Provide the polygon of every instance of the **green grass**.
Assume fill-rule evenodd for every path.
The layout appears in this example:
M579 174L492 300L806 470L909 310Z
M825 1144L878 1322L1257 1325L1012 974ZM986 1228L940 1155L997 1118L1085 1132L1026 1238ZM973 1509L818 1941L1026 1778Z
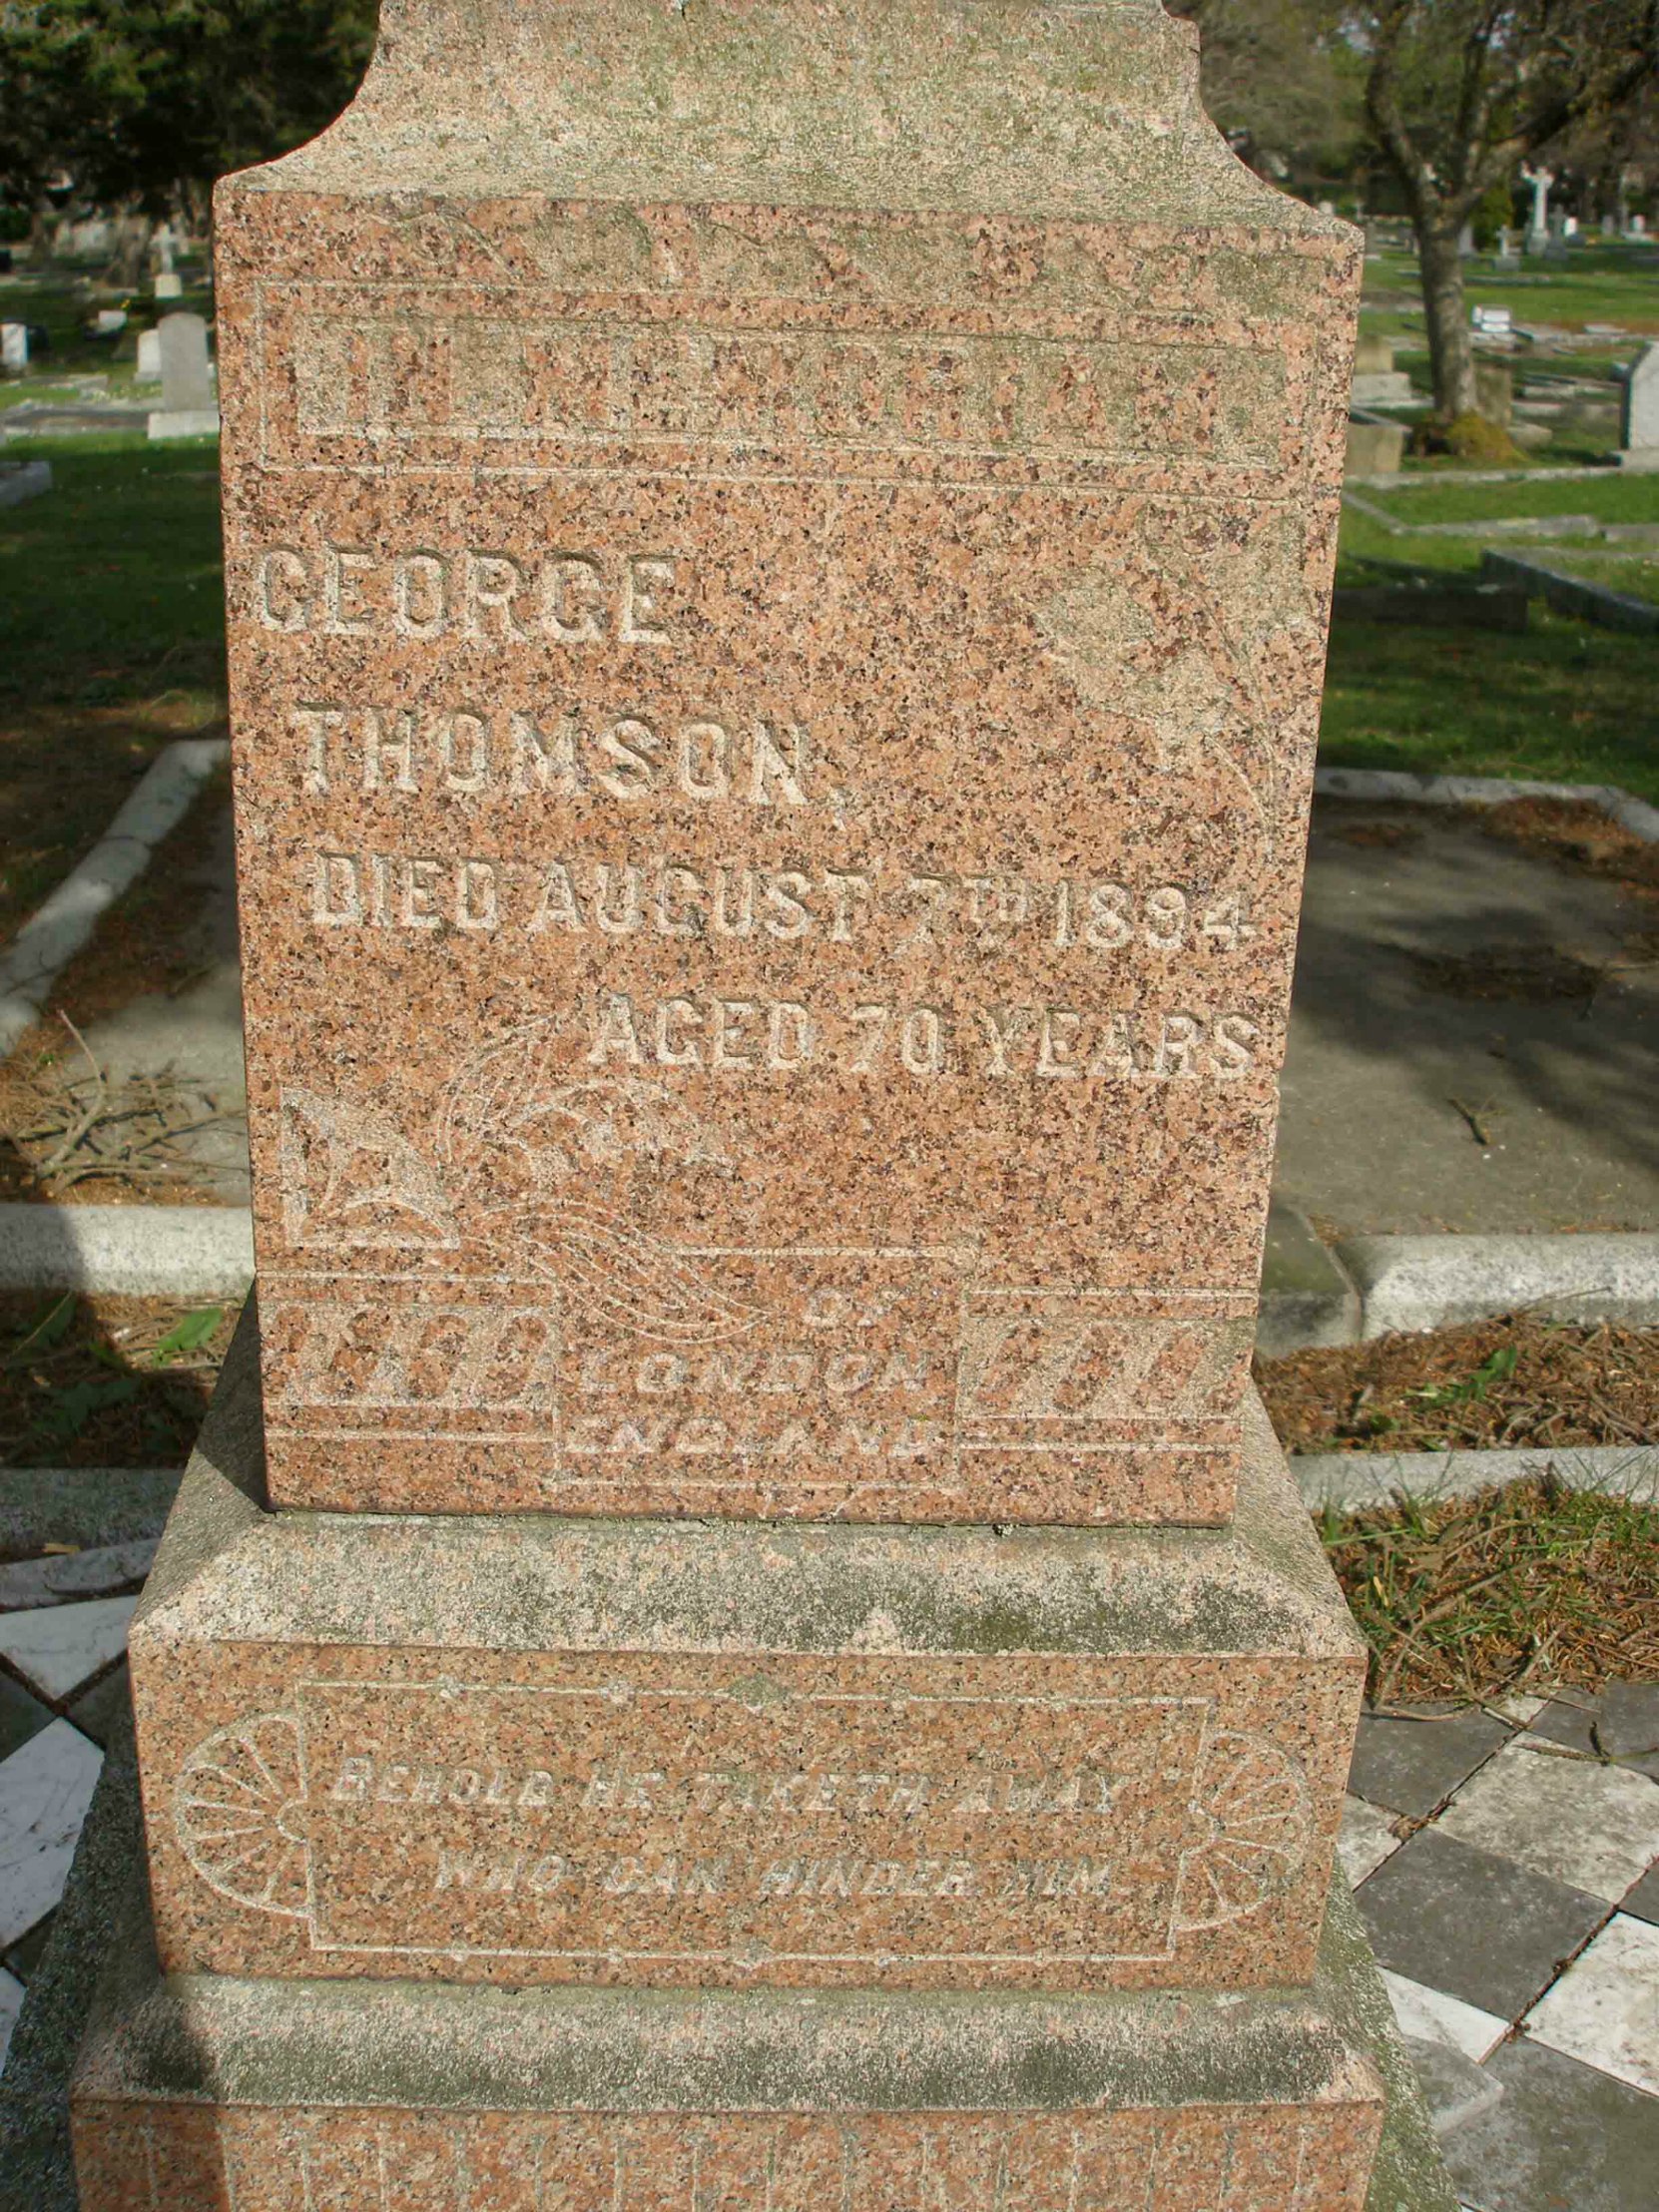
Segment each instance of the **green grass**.
M224 639L216 441L157 445L126 435L11 441L7 454L51 461L55 485L45 496L0 513L0 938L9 933L92 844L162 744L220 726L225 712Z
M1467 304L1510 305L1518 322L1552 324L1573 330L1590 323L1613 323L1634 334L1659 335L1659 240L1642 246L1572 248L1564 264L1530 260L1499 269L1489 257L1478 257L1465 268ZM1382 334L1421 334L1421 317L1403 315L1390 303L1392 295L1419 296L1418 269L1413 256L1388 254L1366 267L1366 327Z
M1396 491L1366 490L1364 497L1407 525L1447 522L1483 523L1506 517L1588 514L1602 522L1659 524L1659 475L1609 469L1602 475L1556 482L1462 483L1449 475ZM1400 541L1410 544L1414 558L1420 541Z
M159 686L196 689L208 710L222 697L224 636L216 440L192 440L158 446L124 435L10 440L7 455L50 460L55 486L42 498L0 512L0 603L5 609L4 651L0 653L0 710L23 703L107 704L151 699Z
M1552 546L1540 549L1540 558L1549 565L1628 597L1659 604L1659 550L1651 557L1619 557Z
M1526 634L1342 621L1332 631L1319 754L1323 764L1579 783L1614 783L1659 804L1659 640L1619 634L1556 615L1534 601ZM1395 539L1365 518L1345 513L1338 579L1345 584L1400 583L1413 574L1470 577L1479 570L1479 549L1463 541ZM1545 560L1558 557L1554 545L1538 549Z

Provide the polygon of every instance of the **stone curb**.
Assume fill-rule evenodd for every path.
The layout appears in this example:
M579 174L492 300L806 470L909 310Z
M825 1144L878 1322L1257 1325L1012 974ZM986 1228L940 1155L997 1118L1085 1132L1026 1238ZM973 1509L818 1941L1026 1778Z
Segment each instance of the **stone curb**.
M1659 1446L1596 1446L1565 1450L1540 1448L1394 1453L1368 1451L1291 1455L1290 1464L1304 1500L1312 1508L1332 1507L1347 1511L1386 1504L1401 1496L1428 1502L1469 1497L1489 1488L1549 1474L1562 1489L1619 1497L1646 1504L1659 1503Z
M1418 1332L1480 1320L1522 1308L1536 1309L1555 1319L1588 1322L1607 1320L1645 1327L1659 1323L1659 1234L1629 1233L1460 1236L1372 1236L1340 1240L1336 1254L1360 1296L1362 1341L1393 1332Z
M1277 1205L1270 1218L1257 1339L1257 1353L1269 1359L1307 1348L1347 1345L1397 1332L1421 1332L1490 1318L1522 1308L1534 1308L1558 1320L1659 1325L1659 1234L1373 1236L1344 1239L1328 1247L1295 1210Z
M62 1206L17 1203L0 1206L0 1289L241 1299L253 1281L255 1269L251 1213L247 1209L180 1206Z
M90 937L100 917L143 871L157 845L184 816L209 776L229 755L228 740L180 740L165 748L115 817L101 839L20 929L0 960L0 1059L7 1057L39 1015L56 976Z
M1324 768L1316 772L1316 796L1382 803L1402 803L1443 807L1494 806L1530 798L1563 800L1595 806L1643 841L1659 842L1659 810L1618 787L1438 775L1426 777L1399 771Z
M1391 490L1444 487L1460 488L1470 484L1515 484L1599 479L1611 480L1619 473L1607 464L1486 470L1373 472L1347 479L1344 485L1355 484L1371 490Z
M1620 631L1636 634L1659 634L1659 606L1550 567L1541 562L1487 549L1482 554L1481 578L1486 581L1523 584L1534 597L1542 597L1554 610Z

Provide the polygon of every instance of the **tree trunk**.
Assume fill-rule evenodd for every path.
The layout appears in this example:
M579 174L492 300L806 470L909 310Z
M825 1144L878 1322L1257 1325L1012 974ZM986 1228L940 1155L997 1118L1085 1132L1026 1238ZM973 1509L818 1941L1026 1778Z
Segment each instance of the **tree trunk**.
M1478 411L1473 347L1464 294L1463 273L1458 248L1459 218L1418 226L1418 251L1436 417L1447 420Z

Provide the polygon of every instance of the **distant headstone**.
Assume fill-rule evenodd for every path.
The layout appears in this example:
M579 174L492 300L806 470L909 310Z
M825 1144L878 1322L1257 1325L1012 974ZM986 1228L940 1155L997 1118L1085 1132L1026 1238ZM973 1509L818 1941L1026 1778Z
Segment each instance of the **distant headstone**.
M1521 173L1524 180L1532 189L1533 201L1527 228L1525 243L1529 253L1542 251L1548 238L1548 194L1555 181L1555 174L1545 169L1524 168Z
M202 315L180 312L163 317L158 327L163 408L149 417L149 436L159 438L208 434L218 429L217 399L209 367L206 323Z
M1474 369L1478 412L1486 421L1504 428L1509 428L1513 417L1513 374L1509 365L1501 361L1479 361Z
M157 381L162 375L161 338L159 329L154 328L138 333L136 377L142 381Z
M1476 305L1471 311L1471 324L1475 335L1502 341L1512 340L1514 332L1512 311L1508 306L1490 305Z
M27 368L29 353L27 323L8 321L0 324L0 368L9 373L21 373Z
M115 336L125 329L128 318L126 309L102 308L94 311L91 327L93 334L99 336Z
M183 295L183 279L176 272L165 271L157 274L153 281L153 295L158 299L176 299Z
M1621 465L1627 469L1659 470L1659 342L1647 345L1630 367L1625 383L1621 416Z
M182 312L163 317L158 329L164 407L174 410L208 407L216 402L209 368L206 321L200 315Z
M1647 230L1646 219L1639 214L1631 216L1628 227L1628 235L1634 238L1645 238Z
M1499 230L1496 258L1500 263L1515 263L1519 258L1517 233L1506 227Z
M1464 223L1460 228L1458 240L1458 253L1461 258L1472 258L1477 251L1472 223Z
M1407 403L1413 397L1409 376L1393 367L1393 340L1379 336L1363 336L1357 343L1351 401L1359 407Z
M1348 426L1344 468L1345 481L1373 476L1399 473L1407 431L1404 424L1376 417L1352 414Z

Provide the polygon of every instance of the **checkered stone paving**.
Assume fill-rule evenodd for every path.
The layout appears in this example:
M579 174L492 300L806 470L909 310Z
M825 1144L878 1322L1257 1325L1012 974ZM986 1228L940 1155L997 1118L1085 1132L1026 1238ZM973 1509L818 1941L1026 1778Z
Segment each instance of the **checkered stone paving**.
M1364 1717L1351 1776L1341 1852L1431 2109L1448 2166L1467 2212L1654 2212L1659 2203L1659 1685L1610 1683L1598 1697L1574 1691L1485 1710Z
M1597 1698L1576 1692L1442 1714L1365 1716L1356 1748L1340 1848L1466 2212L1654 2212L1659 2203L1659 1685L1611 1684ZM78 1469L63 1478L79 1549L30 1547L3 1494L19 1477L0 1475L0 1528L15 1559L0 1572L0 2054L42 1955L105 1747L127 1706L125 1632L167 1500L109 1483L106 1534L89 1495L98 1478ZM27 1479L44 1499L55 1486L38 1470Z

